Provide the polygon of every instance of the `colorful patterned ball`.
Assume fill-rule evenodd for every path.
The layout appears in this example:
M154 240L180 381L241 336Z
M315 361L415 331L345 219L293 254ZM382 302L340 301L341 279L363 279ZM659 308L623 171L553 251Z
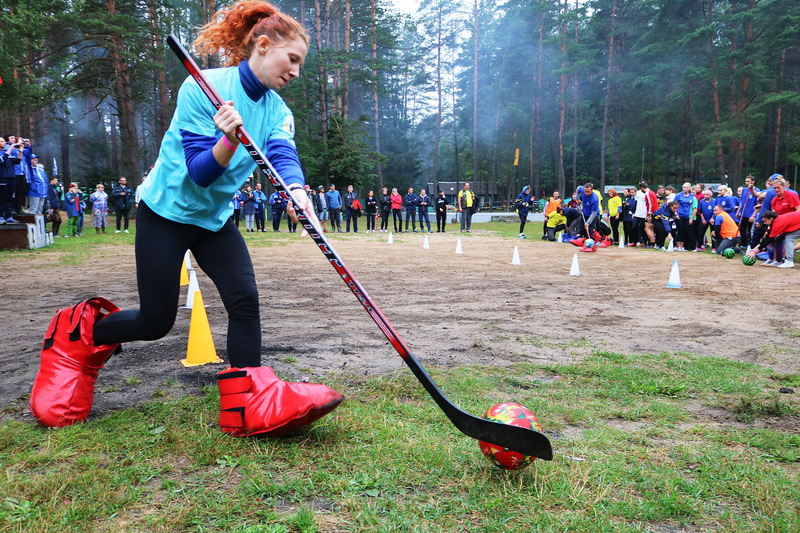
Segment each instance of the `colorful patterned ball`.
M482 418L492 421L536 430L541 432L541 426L533 413L523 406L515 403L500 403L490 408ZM504 447L480 441L480 449L486 458L497 467L508 470L518 470L524 468L534 461L535 457L522 454Z
M751 266L755 264L756 262L756 258L752 256L749 256L745 255L742 259L743 264L747 266Z
M584 246L587 248L591 248L595 246L595 240L593 239L588 239L584 242Z
M735 250L732 248L727 248L723 253L725 257L729 259L734 257L735 255Z

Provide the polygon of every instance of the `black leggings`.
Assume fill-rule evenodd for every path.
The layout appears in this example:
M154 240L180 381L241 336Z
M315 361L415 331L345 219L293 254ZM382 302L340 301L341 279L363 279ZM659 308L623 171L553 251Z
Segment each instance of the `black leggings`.
M402 218L401 209L392 209L393 220L394 228L395 232L401 232L403 227L402 222ZM398 229L398 224L399 222L400 229Z
M380 229L383 230L387 230L388 228L388 223L390 212L391 211L382 210L380 211L381 219L381 224Z
M518 213L520 220L520 225L519 234L523 234L527 219L527 212L524 216L520 213Z
M154 213L144 202L140 202L137 214L137 228L135 240L135 251L140 309L119 311L98 322L94 329L94 340L97 345L143 340L154 340L164 337L173 327L178 307L181 268L186 250L191 250L198 265L215 283L228 314L227 352L230 364L235 367L258 367L261 362L261 330L257 287L251 259L241 234L229 218L221 230L215 232L192 225L173 222Z

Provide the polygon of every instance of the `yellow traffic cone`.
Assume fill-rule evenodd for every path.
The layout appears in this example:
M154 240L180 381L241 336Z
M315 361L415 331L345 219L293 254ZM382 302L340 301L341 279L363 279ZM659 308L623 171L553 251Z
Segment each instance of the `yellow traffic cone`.
M185 262L182 264L180 276L180 286L184 286L189 285L189 278Z
M198 289L194 296L195 304L192 308L192 312L187 353L187 358L181 361L183 365L187 367L203 365L209 363L223 363L217 356L207 316L200 291Z

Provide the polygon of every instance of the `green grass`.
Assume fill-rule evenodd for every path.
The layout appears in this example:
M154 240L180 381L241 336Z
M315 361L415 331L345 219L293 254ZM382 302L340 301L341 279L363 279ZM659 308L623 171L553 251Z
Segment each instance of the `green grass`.
M0 531L240 531L259 532L393 531L665 531L681 528L729 531L797 531L800 527L800 450L798 402L794 395L773 396L776 376L757 366L682 353L646 355L595 352L580 364L537 366L432 368L431 373L453 401L475 415L500 401L518 401L536 413L554 445L555 461L540 462L520 472L497 471L481 455L476 442L455 431L409 372L369 379L340 374L332 384L348 397L344 405L303 434L278 440L227 437L216 426L218 398L215 386L203 395L115 412L90 423L52 431L11 420L0 424L0 458L5 474L0 481ZM736 420L747 401L748 423ZM698 413L713 409L716 419Z

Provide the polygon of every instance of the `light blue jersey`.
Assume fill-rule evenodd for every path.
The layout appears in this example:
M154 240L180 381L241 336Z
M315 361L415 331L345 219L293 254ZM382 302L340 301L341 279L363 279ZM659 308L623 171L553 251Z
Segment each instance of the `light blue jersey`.
M223 133L215 127L213 119L216 110L192 77L188 77L179 90L177 107L169 128L164 137L158 158L141 189L141 198L156 214L175 222L194 225L213 231L220 230L234 211L230 200L256 168L256 164L244 148L240 145L222 176L207 187L201 187L190 179L183 147L181 130L198 135L219 138ZM231 100L245 122L245 128L253 141L265 154L268 141L280 140L294 148L294 122L292 113L275 91L269 90L258 101L253 101L243 89L239 67L203 71L209 82L225 101Z

